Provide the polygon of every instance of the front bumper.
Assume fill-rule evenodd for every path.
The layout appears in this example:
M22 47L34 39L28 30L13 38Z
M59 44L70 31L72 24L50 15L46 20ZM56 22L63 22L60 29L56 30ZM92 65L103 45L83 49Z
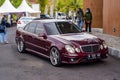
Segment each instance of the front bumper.
M76 56L64 56L62 60L62 63L74 64L84 62L96 62L94 61L101 60L107 58L108 54L108 51L107 51L103 53L99 53L99 56L98 53L90 54L83 54Z

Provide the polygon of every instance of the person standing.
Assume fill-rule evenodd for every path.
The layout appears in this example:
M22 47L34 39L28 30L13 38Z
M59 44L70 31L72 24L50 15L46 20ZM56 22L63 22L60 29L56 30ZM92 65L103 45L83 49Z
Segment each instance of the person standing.
M87 8L85 14L85 26L86 24L85 28L86 32L90 32L91 32L91 28L92 20L92 14L89 8ZM89 28L89 31L88 30Z
M80 8L79 7L76 13L77 20L76 18L77 24L78 26L81 31L82 31L83 26L84 22L84 14L82 9Z
M5 27L2 25L0 25L0 43L3 43L3 36L5 31Z
M1 30L0 33L0 42L3 43L8 43L7 38L7 30L6 25L7 19L6 21L6 16L4 15L1 21L1 26L0 24L1 28L4 28L4 30Z

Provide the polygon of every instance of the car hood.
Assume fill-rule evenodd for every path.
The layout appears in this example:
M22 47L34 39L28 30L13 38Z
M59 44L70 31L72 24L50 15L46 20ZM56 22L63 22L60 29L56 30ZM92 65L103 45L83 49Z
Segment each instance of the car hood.
M101 42L100 41L100 39L95 36L91 34L85 33L79 33L75 34L66 34L60 35L56 35L53 37L60 41L66 44L71 42L72 43L76 43L82 45L89 44L93 44Z

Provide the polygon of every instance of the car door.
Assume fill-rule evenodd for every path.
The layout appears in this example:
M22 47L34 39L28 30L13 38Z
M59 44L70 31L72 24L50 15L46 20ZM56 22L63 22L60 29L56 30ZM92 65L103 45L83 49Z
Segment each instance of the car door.
M34 39L34 43L36 46L36 51L42 53L44 55L49 55L47 53L49 49L51 44L49 40L44 38L45 37L40 36L42 37L38 36L41 34L46 34L45 31L44 27L42 23L37 23L37 28L36 26L35 34L37 35Z
M27 25L26 25L25 29L24 27L25 32L23 36L25 43L27 48L35 50L34 49L34 40L33 42L35 35L36 23L32 22L30 23Z

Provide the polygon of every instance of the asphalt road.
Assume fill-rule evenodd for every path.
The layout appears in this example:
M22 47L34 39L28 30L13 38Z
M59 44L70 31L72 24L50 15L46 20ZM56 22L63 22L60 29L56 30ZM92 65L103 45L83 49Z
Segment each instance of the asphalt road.
M42 57L27 53L25 54L19 54L19 51L18 53L17 48L15 42L15 33L16 27L10 27L12 28L8 28L9 37L8 35L9 44L0 44L0 80L120 80L120 60L113 58L109 56L106 60L100 62L90 63L84 63L72 65L65 64L61 67L53 67L50 63L48 59L42 58Z

